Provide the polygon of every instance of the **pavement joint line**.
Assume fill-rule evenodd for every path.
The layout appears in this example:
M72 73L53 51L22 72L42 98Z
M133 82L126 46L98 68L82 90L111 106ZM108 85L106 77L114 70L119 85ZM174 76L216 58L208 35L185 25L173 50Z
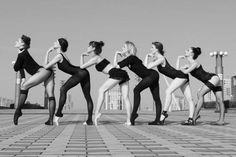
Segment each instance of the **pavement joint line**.
M157 136L150 133L147 133L132 126L131 127L125 126L129 129L146 137L151 139L157 143L160 143L165 147L169 148L170 150L175 152L179 154L180 155L186 156L185 155L187 154L192 157L199 157L199 154L197 154L187 149L176 144L173 144L173 143L166 140L161 139L161 136L160 138Z
M136 126L124 126L127 128L133 131L134 132L142 135L149 139L151 139L157 143L159 144L160 143L164 146L166 145L171 151L175 151L175 152L179 153L179 155L185 156L187 154L191 156L192 157L199 157L199 154L197 154L191 151L176 144L174 144L170 142L157 137L157 136L145 132L136 128L134 127ZM109 118L114 120L115 118L111 117L113 118Z
M236 147L231 145L232 144L222 143L218 141L220 140L212 140L208 138L207 140L206 138L196 135L192 135L192 134L185 133L175 130L170 130L172 131L180 133L186 135L184 136L189 136L193 137L194 136L194 138L199 140L209 142L214 145L225 146L223 147L235 149ZM216 134L220 134L214 131L208 130L207 130L207 132L210 132ZM197 128L197 129L201 131L203 129ZM187 125L186 127L188 127ZM220 135L222 135L221 133Z
M50 147L49 145L43 153L42 151L42 155L46 155L46 156L51 154L55 154L55 152L58 154L63 154L66 148L67 144L69 141L74 129L76 125L77 124L70 124L68 125L67 125L64 129L56 138L50 145ZM79 115L75 115L73 119L72 119L73 121L78 119L79 117ZM59 125L58 127L60 127Z
M105 144L110 152L111 152L112 156L118 156L120 152L121 153L126 156L126 155L129 156L133 156L126 148L123 144L121 144L119 140L106 129L105 126L101 125L99 125L98 127L97 125L97 130L102 138L104 140Z
M14 138L11 138L1 142L0 145L0 150L7 147L12 144L13 144L23 138L35 132L36 131L37 131L45 127L45 125L43 124L40 125L33 128L28 131L25 132L25 133L17 135L18 136L14 136Z
M38 116L34 119L36 120L31 120L33 119L29 120L25 121L26 120L22 120L23 118L21 120L22 121L24 122L21 122L17 125L24 125L29 123L30 122L35 121L39 121L39 119L41 119L40 120L45 118L46 117L41 118L36 118L38 117L42 117L40 116ZM0 132L3 131L8 130L6 129L10 129L16 127L13 123L13 121L11 121L11 125L9 126L0 128Z

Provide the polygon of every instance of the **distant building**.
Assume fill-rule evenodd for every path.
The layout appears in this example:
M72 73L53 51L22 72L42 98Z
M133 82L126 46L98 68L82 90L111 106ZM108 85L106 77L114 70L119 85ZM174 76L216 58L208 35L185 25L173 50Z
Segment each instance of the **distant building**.
M169 109L169 111L181 110L185 110L189 108L188 104L186 104L186 101L183 96L178 95L174 95L173 97L172 95L172 100L171 105Z
M14 100L6 98L0 97L0 105L1 107L5 107L9 108L11 104L15 103L14 102Z
M231 92L232 94L231 89L232 89L231 82L231 78L225 78L223 81L223 85L224 97L223 95L224 100L231 100Z
M105 97L105 110L123 110L124 106L124 104L122 96L121 89L119 85L117 85L110 90L106 92Z
M236 76L232 76L231 79L231 101L236 102Z

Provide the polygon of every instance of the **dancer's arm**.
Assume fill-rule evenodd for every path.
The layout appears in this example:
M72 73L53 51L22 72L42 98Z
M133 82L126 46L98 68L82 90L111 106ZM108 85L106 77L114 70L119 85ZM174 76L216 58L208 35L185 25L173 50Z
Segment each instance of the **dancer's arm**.
M134 56L130 55L130 56L119 62L118 62L116 67L118 68L122 68L131 64L132 64L132 61Z
M178 56L176 63L176 69L179 70L180 70L180 59L184 59L186 57L184 56Z
M153 61L146 65L148 66L145 66L149 69L150 69L159 65L163 63L164 61L164 57L160 57L162 58L158 58L157 60Z
M24 61L23 57L21 53L19 53L17 57L17 60L13 63L14 65L14 69L16 72L22 69L24 68L22 68Z
M25 80L25 73L23 67L22 69L23 64L23 60L20 55L20 53L19 53L16 61L13 61L12 63L14 67L15 72L16 71L20 71L21 76L22 80L23 83Z
M181 67L180 69L183 73L187 74L194 70L198 65L197 61L196 63L195 61L193 64L192 63L190 67L184 66L186 67Z
M116 52L115 53L113 65L118 68L119 68L118 63L118 55L120 55L121 57L122 53L123 52L118 51Z
M98 59L96 56L92 58L85 63L84 62L84 57L89 55L86 53L88 52L84 53L81 55L80 66L80 68L84 69L89 67L97 63L97 59Z
M144 62L144 66L147 67L148 65L148 61L149 57L152 57L152 54L148 53L145 58Z
M50 49L46 52L45 59L45 63L43 64L47 65L49 62L49 54L55 49L53 47L49 48Z
M45 66L44 67L45 69L49 69L53 67L56 63L61 61L63 59L61 54L56 55L49 63L49 55L54 49L55 48L50 48L47 52L45 58Z

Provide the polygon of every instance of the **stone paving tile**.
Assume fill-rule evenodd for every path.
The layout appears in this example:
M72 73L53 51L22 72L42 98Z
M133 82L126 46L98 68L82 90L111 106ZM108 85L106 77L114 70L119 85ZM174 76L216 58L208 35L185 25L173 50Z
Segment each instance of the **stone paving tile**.
M100 119L99 126L83 126L82 123L86 118L86 114L76 115L65 114L60 123L60 127L42 125L47 118L47 114L26 114L21 118L18 126L12 125L12 115L0 115L0 119L5 121L0 121L0 156L9 157L17 156L32 157L51 157L66 156L70 157L85 156L83 157L99 156L103 157L108 156L117 156L132 157L136 156L143 157L159 156L168 157L180 157L184 156L188 157L209 156L218 156L227 157L236 156L236 122L230 119L236 119L236 114L226 115L226 121L228 118L231 123L223 127L209 125L209 121L214 120L217 115L208 111L204 111L198 126L181 126L179 121L186 119L187 115L182 114L183 112L170 113L170 116L167 120L168 125L160 126L148 126L147 122L153 119L154 114L139 114L136 126L126 126L122 124L126 118L125 114L106 114Z

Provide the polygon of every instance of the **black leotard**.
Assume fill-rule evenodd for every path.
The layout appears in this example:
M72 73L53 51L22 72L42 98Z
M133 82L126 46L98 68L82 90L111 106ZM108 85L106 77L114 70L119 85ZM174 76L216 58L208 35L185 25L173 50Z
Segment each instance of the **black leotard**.
M67 98L67 91L74 87L78 84L81 83L81 87L87 103L88 111L88 118L87 122L92 122L93 106L93 102L90 93L90 77L89 73L87 69L82 69L78 66L75 66L70 63L61 52L61 54L63 58L63 60L60 64L59 61L57 64L59 69L64 72L68 74L72 75L63 85L60 90L59 106L58 107L57 111L56 116L61 117L63 116L62 111Z
M165 60L166 63L164 67L160 64L160 65L157 66L159 72L163 74L168 77L172 78L173 79L178 78L189 79L189 78L188 74L184 74L182 71L178 70L177 70L170 65L166 59Z
M87 71L86 69L82 69L78 66L75 66L70 63L65 57L63 54L61 54L63 58L63 60L60 64L60 62L57 62L58 68L62 71L68 74L73 75L76 73L78 73L78 69Z
M117 64L122 68L126 66L137 75L143 79L135 86L135 87L133 91L134 93L134 99L133 104L134 102L133 108L132 115L137 115L137 113L140 103L141 99L141 95L140 93L147 88L150 88L153 98L155 102L156 110L156 121L159 121L161 113L161 108L162 106L159 93L159 76L158 72L152 69L148 69L143 65L142 60L140 60L137 56L131 55Z
M197 68L196 68L190 72L192 76L196 78L204 83L211 79L213 75L214 76L217 74L206 72L202 67L202 65L201 65Z
M43 67L41 66L37 63L36 62L32 57L27 50L22 51L24 52L19 53L16 61L14 65L14 70L17 71L24 69L31 75L33 75L41 68ZM20 74L24 75L24 73L22 73ZM21 76L23 77L25 76Z
M100 72L104 70L105 67L109 64L111 63L106 59L104 57L104 59L97 64L96 63L95 69L96 67L97 71L101 71Z
M203 69L201 65L200 66L196 68L192 71L190 72L192 76L196 78L202 82L210 89L214 92L222 91L222 87L220 85L216 85L212 84L209 80L214 76L218 76L216 74L207 72Z
M148 69L142 64L142 60L140 60L137 56L131 55L130 56L118 63L118 64L120 67L121 68L126 67L124 66L128 66L128 68L140 77L143 78L150 75L152 73L150 72L154 70L150 69Z

